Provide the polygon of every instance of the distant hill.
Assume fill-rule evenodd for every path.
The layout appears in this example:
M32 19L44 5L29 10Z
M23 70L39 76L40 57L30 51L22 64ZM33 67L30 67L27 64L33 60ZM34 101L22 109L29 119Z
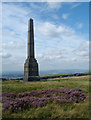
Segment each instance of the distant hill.
M42 75L57 74L68 74L71 73L69 74L74 73L81 73L90 72L87 70L83 70L75 69L71 70L73 69L69 70L51 70L41 71L39 72L41 76ZM0 73L0 77L7 78L12 78L10 77L15 78L23 77L24 76L24 72L22 71L3 71L2 73L2 77Z

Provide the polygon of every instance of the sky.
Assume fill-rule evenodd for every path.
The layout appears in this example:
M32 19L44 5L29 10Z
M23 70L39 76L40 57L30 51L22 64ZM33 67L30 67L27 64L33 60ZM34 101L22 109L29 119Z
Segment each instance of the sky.
M3 2L55 2L55 0L0 0ZM56 2L89 2L91 0L56 0Z
M35 56L38 62L40 71L45 70L75 69L82 69L87 70L89 66L89 3L87 2L54 2L56 3L50 2L3 2L2 5L2 37L3 35L2 42L2 52L3 50L2 59L3 71L23 71L24 69L24 64L27 57L27 50L28 28L28 20L33 17L34 23L34 29L35 51ZM0 51L0 56L1 54L1 49Z

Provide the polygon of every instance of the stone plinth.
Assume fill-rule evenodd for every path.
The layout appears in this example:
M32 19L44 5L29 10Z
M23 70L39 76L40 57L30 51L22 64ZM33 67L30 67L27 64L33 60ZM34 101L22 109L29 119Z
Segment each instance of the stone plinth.
M36 59L34 58L27 58L25 63L24 66L24 76L38 76L39 75L38 72L38 64Z

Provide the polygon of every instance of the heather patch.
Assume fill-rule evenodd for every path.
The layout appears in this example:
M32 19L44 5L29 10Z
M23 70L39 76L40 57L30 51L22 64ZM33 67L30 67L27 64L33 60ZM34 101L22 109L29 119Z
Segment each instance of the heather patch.
M86 98L86 96L81 89L77 88L73 89L65 88L59 88L61 89L56 90L58 89L44 89L40 91L36 91L34 90L30 92L18 93L19 94L12 93L8 93L6 92L2 94L3 110L10 110L12 112L16 112L24 110L30 108L34 108L46 106L46 105L51 103L54 102L57 104L61 105L68 104L76 103L76 104L81 102L85 100Z

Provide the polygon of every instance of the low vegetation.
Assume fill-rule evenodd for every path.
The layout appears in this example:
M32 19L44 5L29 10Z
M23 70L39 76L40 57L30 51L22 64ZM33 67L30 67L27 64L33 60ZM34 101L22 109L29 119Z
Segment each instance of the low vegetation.
M80 76L78 77L73 77L59 78L43 80L36 82L27 82L23 83L22 81L4 81L2 82L3 100L2 107L3 105L3 114L2 114L4 118L38 118L45 119L49 118L51 120L51 119L70 118L88 118L89 116L89 76Z

